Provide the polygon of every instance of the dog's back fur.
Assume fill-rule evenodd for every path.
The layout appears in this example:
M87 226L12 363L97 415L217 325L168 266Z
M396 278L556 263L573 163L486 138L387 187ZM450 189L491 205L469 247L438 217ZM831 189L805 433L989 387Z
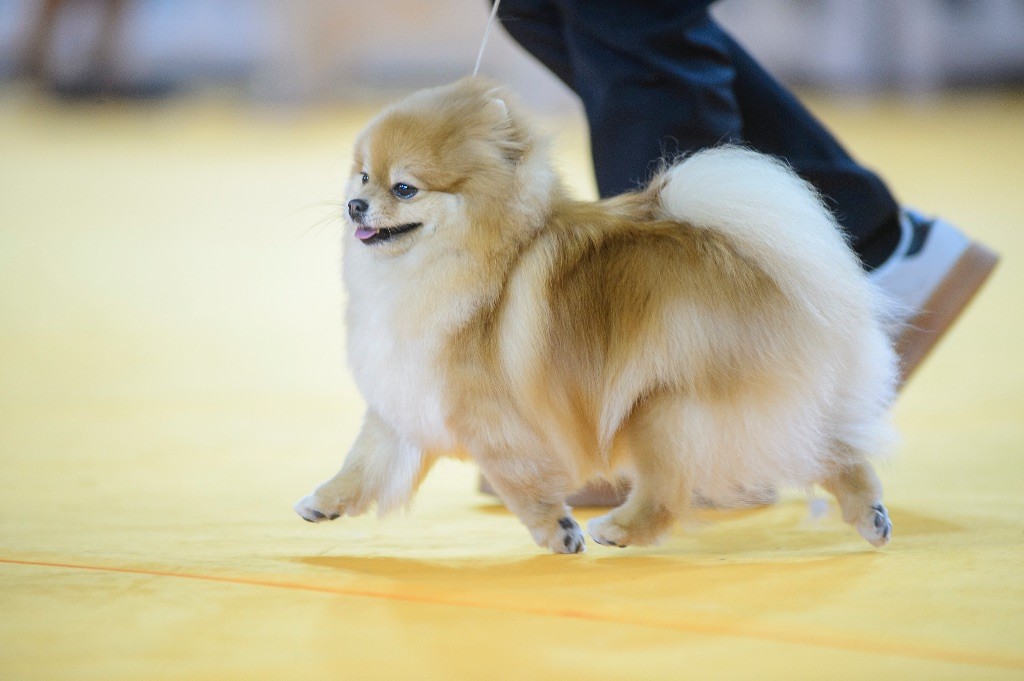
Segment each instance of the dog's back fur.
M380 115L358 143L356 165L413 163L429 192L420 205L426 228L390 253L346 239L350 361L375 425L400 451L361 465L373 500L386 510L404 502L432 459L431 450L461 448L477 460L500 493L543 545L579 550L565 522L564 495L594 475L632 477L635 489L626 505L590 528L597 541L614 544L656 541L684 511L694 490L723 503L752 488L822 483L838 495L845 514L873 543L882 543L877 518L861 506L880 507L880 489L864 460L882 452L893 436L885 416L896 386L896 357L883 328L885 305L861 270L835 221L809 186L782 163L740 147L702 151L666 168L643 190L595 203L568 199L551 167L544 147L512 98L481 78L420 94ZM343 499L334 506L352 512L357 505Z
M643 401L669 393L679 398L677 417L686 436L687 481L722 504L754 485L806 485L822 478L834 458L852 450L878 452L893 435L884 417L895 385L895 356L879 322L883 307L827 211L806 184L775 160L740 148L719 148L694 155L655 178L647 191L594 206L567 201L555 204L546 229L527 247L510 279L508 298L497 325L502 374L512 387L518 409L544 428L559 450L583 453L583 460L574 462L583 478L628 460L628 447L616 447L616 436Z

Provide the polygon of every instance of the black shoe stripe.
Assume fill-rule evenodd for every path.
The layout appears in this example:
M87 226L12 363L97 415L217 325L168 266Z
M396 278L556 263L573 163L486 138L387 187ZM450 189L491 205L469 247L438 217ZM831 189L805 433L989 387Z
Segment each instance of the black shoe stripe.
M934 223L934 220L925 220L908 213L907 215L913 230L912 238L905 256L906 257L914 256L921 251Z

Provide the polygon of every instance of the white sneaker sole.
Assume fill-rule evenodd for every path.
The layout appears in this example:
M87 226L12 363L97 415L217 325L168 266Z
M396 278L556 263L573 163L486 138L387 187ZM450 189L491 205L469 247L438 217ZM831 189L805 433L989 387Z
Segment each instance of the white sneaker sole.
M981 288L997 265L999 258L997 254L979 243L972 242L964 251L924 304L921 312L911 318L896 340L896 349L900 359L900 388L906 383Z

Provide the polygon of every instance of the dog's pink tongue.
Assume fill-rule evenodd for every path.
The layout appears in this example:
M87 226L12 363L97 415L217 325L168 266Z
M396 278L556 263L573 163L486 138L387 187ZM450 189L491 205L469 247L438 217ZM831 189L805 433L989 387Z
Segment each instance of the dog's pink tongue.
M377 232L376 230L370 228L364 227L357 227L355 234L356 237L361 240L365 240L370 238L374 236Z

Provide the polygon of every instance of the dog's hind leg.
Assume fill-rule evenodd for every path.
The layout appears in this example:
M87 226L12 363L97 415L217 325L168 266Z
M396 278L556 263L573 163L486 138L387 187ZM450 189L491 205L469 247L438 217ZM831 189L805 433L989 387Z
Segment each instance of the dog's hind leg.
M610 513L589 521L587 530L597 543L611 546L644 545L656 542L671 529L681 514L689 507L691 492L686 478L683 458L689 445L681 417L682 398L670 391L646 397L634 410L620 432L632 459L634 476L631 492L625 502Z
M885 507L882 503L882 487L874 471L860 452L851 451L848 445L840 443L836 446L844 449L842 463L838 463L820 484L837 498L844 521L854 526L863 537L874 546L881 547L889 542L892 532L892 524Z

